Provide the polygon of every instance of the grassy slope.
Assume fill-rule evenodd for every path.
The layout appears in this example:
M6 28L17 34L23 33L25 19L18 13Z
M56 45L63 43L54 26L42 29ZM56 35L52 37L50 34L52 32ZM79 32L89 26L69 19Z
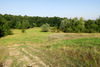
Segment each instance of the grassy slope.
M5 37L2 37L0 40L0 45L9 46L16 44L28 44L26 45L31 44L35 44L43 41L42 40L41 38L45 37L45 36L50 34L50 32L45 33L41 32L40 33L40 28L36 28L32 29L33 28L26 30L26 32L25 33L21 33L21 30L17 30L17 29L12 30L14 34L15 35L9 35Z
M12 62L7 65L11 64L10 65L11 67L20 65L22 67L28 65L30 65L34 62L32 61L36 62L35 65L41 66L45 66L45 64L49 66L56 67L67 67L71 66L76 67L80 66L85 67L85 66L98 67L100 64L100 34L98 33L94 33L90 34L86 33L78 33L80 34L74 33L58 33L42 32L41 33L40 28L33 28L26 30L26 32L25 33L21 33L21 30L17 30L17 29L12 30L14 34L15 35L11 35L4 37L3 36L0 40L0 46L4 52L0 51L0 60L4 61L4 64L7 59L7 61L9 60ZM9 50L9 56L7 57L6 58L7 54L8 50ZM5 48L3 49L4 46L6 46L6 50ZM14 53L19 52L17 55ZM25 57L23 60L23 56ZM26 57L27 59L27 60L25 59ZM1 58L2 57L3 55L3 58Z

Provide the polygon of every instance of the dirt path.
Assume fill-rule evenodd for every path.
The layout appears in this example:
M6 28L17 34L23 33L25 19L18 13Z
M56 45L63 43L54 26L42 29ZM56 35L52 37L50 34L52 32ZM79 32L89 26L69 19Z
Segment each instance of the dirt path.
M37 56L32 54L27 51L26 51L24 47L20 47L20 48L17 46L13 46L15 47L10 47L9 50L9 55L3 64L3 67L25 67L29 66L36 67L49 67Z

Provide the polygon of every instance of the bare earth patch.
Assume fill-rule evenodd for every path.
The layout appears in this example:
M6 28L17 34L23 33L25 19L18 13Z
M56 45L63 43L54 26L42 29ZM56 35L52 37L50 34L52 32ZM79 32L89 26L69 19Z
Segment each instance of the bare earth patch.
M14 44L14 46L20 46L20 44Z

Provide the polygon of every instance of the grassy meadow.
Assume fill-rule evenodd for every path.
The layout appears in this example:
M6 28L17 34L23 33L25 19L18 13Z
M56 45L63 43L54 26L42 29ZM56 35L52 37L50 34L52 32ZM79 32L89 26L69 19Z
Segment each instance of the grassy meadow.
M31 28L26 30L25 33L22 33L21 30L16 29L12 29L13 35L10 35L0 38L0 65L4 67L25 67L29 66L36 67L99 67L100 65L100 33L61 33L63 32L59 33L45 32L41 32L41 29L38 27L34 27L36 28Z

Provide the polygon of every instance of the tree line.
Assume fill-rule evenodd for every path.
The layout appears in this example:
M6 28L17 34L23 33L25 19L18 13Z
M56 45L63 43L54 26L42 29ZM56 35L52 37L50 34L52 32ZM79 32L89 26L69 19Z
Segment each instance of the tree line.
M95 20L89 20L91 19L87 20L84 20L83 17L80 17L79 21L77 17L76 17L72 19L68 19L66 18L61 21L60 30L64 32L73 33L100 33L100 18L99 18Z
M91 33L95 32L100 33L100 18L99 18L95 20L89 20L91 19L87 20L85 20L81 17L78 21L78 18L76 17L72 19L70 18L71 19L66 18L54 17L44 17L34 16L30 16L24 15L26 16L17 15L19 16L15 15L5 14L4 15L0 14L0 37L10 34L11 34L10 28L11 29L26 29L36 27L40 27L44 24L46 24L46 23L50 25L50 27L53 27L57 29L58 30L60 30L64 32L73 33L82 33L80 32L85 33Z

